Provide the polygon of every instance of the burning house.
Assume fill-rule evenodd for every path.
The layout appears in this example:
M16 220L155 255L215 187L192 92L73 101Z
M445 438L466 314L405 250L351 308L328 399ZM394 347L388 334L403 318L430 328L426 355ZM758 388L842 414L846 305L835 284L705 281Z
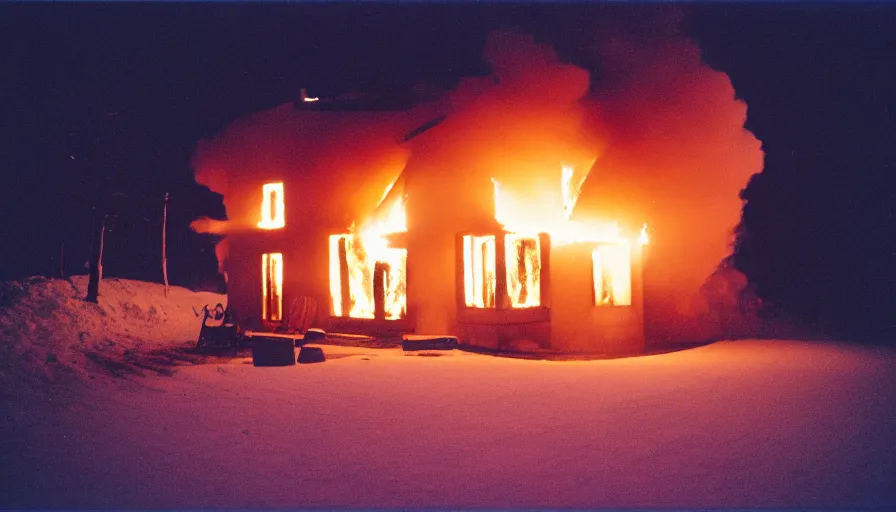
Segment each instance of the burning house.
M456 89L433 99L396 106L369 97L319 98L302 94L298 101L238 121L213 140L201 142L193 161L197 181L224 196L228 221L197 220L193 229L227 235L218 248L219 265L227 280L230 305L246 326L268 330L290 325L300 314L308 325L331 331L371 334L418 333L456 335L462 343L491 348L538 347L567 352L634 353L645 348L645 284L652 218L637 200L607 213L577 210L588 177L600 172L604 146L582 130L584 111L580 102L589 89L589 73L558 61L552 50L515 33L490 38L485 50L493 75L462 80ZM525 57L513 48L528 45Z

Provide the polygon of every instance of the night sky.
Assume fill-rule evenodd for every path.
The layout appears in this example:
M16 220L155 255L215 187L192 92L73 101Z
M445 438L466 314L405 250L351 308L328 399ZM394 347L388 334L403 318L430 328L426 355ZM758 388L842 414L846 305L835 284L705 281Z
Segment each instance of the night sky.
M596 19L609 14L636 26L659 6L532 5L206 4L5 4L0 7L2 121L0 211L0 279L60 274L60 253L64 244L64 272L82 274L89 254L98 176L106 176L105 208L112 214L104 255L105 275L160 281L160 241L162 198L169 191L169 272L172 283L197 288L218 287L212 237L191 233L186 225L197 216L224 217L220 197L193 183L189 160L198 140L211 136L238 117L294 100L303 86L313 95L328 96L357 90L402 96L418 80L450 88L461 76L487 73L480 51L488 31L501 26L520 27L556 47L561 56L600 77L600 64L579 46ZM896 5L681 4L684 30L697 40L709 65L729 75L738 96L748 104L747 126L763 144L766 168L742 192L746 203L735 260L770 306L770 313L795 318L841 338L894 340L893 197L890 177L896 170Z

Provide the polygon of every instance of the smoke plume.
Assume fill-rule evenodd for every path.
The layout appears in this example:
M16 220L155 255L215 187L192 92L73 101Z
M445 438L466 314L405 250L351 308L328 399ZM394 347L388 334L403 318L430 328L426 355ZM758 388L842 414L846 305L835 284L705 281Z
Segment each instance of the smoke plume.
M261 183L282 180L305 197L300 210L289 217L314 229L342 232L371 214L388 186L400 177L407 196L409 274L428 295L408 297L408 304L418 310L417 327L434 332L450 328L455 305L453 268L455 232L496 227L496 214L504 224L548 226L567 220L561 182L562 166L574 170L574 181L582 184L572 221L617 224L625 234L636 233L646 222L650 235L645 272L645 316L650 344L721 336L742 315L739 304L747 283L737 270L719 265L731 253L732 231L741 216L739 192L763 164L759 142L743 128L747 106L736 99L729 77L704 65L697 45L678 31L675 16L649 25L649 38L640 26L600 24L579 43L600 68L589 70L561 60L553 47L517 30L492 32L482 52L492 75L465 79L439 99L400 113L355 113L295 110L290 103L235 122L214 139L200 143L193 160L197 181L224 196L228 222L197 221L196 230L232 233L251 230L258 217L257 190ZM405 143L406 135L437 116L444 120ZM495 205L495 181L505 202ZM226 250L219 250L219 260L226 260Z

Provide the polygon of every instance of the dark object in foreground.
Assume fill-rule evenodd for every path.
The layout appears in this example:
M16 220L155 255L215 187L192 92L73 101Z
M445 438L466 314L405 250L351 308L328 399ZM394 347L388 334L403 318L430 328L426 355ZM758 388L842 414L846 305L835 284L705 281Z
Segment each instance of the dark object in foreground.
M303 340L306 342L315 341L321 340L326 338L327 336L326 332L321 329L317 328L310 328L305 332Z
M251 339L252 349L253 366L285 366L296 365L294 341L290 338L257 336Z
M318 347L301 347L297 361L297 362L301 364L321 363L326 361L326 359L322 348Z
M245 341L240 333L239 325L233 321L232 313L229 306L225 309L222 304L218 303L213 310L206 304L201 311L197 311L193 308L194 314L198 317L202 314L203 318L198 341L196 347L199 348L225 348L238 349L245 345ZM217 320L222 320L222 324L217 326L207 324L210 319Z
M404 351L431 350L451 350L457 347L458 343L458 339L453 336L437 336L415 335L404 335L402 338L402 347Z

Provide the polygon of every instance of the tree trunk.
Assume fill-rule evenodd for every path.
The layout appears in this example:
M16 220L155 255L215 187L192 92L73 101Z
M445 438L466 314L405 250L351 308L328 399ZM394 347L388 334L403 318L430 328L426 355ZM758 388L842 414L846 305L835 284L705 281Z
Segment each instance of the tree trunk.
M169 286L167 268L166 243L167 221L167 206L170 194L166 193L164 199L162 234L162 270L163 276L165 297L167 298L169 294Z
M99 235L99 246L98 251L90 265L89 274L89 280L86 301L97 303L99 294L99 285L102 279L102 272L103 268L102 264L104 237L106 222L105 216L103 216L102 224Z

